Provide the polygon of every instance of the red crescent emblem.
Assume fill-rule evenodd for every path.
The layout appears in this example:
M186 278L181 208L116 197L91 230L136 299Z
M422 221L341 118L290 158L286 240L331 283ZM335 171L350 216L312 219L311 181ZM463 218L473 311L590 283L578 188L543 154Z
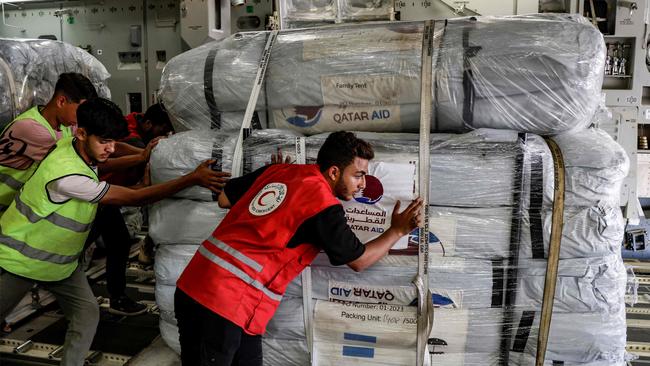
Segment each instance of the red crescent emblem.
M266 192L259 197L257 204L262 207L266 206L262 202L264 198L265 197L270 194L273 194L275 197L275 192L273 191L270 191Z

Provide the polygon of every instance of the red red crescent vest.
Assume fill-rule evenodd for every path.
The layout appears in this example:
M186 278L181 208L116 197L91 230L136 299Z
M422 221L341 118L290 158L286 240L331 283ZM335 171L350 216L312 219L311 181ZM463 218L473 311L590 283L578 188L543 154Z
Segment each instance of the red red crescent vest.
M333 194L331 189L316 165L296 165L278 164L270 167L258 177L249 190L237 201L211 236L204 241L178 280L177 286L188 295L202 305L239 326L248 334L261 335L275 312L289 283L315 258L319 251L316 246L306 243L293 248L287 248L288 243L303 222L326 208L340 203Z

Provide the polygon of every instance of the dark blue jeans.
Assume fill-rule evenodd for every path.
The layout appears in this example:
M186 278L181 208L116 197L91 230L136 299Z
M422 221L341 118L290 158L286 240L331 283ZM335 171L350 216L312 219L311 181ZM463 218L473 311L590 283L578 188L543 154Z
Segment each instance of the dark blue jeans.
M178 288L175 293L175 314L178 324L181 349L181 360L183 366L262 366L262 340L260 335L254 336L247 334L238 326L201 305L195 301Z

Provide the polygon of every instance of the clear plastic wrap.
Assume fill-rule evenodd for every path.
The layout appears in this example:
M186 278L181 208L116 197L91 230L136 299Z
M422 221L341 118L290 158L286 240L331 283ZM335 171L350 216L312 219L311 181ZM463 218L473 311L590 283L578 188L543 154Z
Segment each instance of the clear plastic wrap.
M156 245L199 245L211 234L221 221L226 214L227 210L219 208L218 203L214 202L197 201L184 199L165 199L153 204L149 211L149 231L152 239Z
M220 130L202 131L198 130L184 132L175 134L168 138L161 140L152 152L150 159L151 179L154 184L168 181L192 172L200 163L210 159L214 159L213 169L220 171L230 171L232 167L232 159L238 135L240 130L224 131ZM193 186L177 193L173 197L205 201L216 201L217 197L209 189L199 186Z
M600 100L605 51L603 36L580 16L543 14L526 16L461 18L448 20L446 28L439 24L436 32L432 92L433 98L432 131L462 131L484 127L519 130L547 135L588 126ZM292 129L308 135L340 129L385 132L418 132L420 116L420 83L422 23L401 22L355 25L305 30L291 30L280 33L272 49L265 80L256 108L261 116L267 116L268 127ZM172 116L185 129L208 129L227 113L242 113L248 103L261 54L267 37L266 33L237 34L223 41L211 43L177 56L168 63L163 73L160 97Z
M553 161L546 142L538 136L503 130L480 129L464 134L431 134L430 239L429 285L435 310L430 348L435 364L500 365L531 365L534 358L546 270L554 183ZM623 365L628 356L625 351L626 333L624 303L629 278L619 253L624 224L618 204L619 189L630 165L622 148L600 129L588 129L553 137L562 150L566 167L564 222L558 275L547 361L576 365ZM417 272L416 232L406 242L400 241L386 258L359 274L348 268L331 266L323 253L311 265L311 302L314 307L314 356L318 365L367 364L400 365L415 363L415 339L414 306L418 294L411 283ZM409 201L417 192L418 135L398 133L356 133L375 147L375 158L370 162L365 191L343 204L350 227L365 242L387 229L395 200ZM288 286L283 302L268 327L265 342L304 342L303 295L302 278L297 278ZM278 148L295 160L295 133L288 131L256 130L243 142L247 172L261 167ZM306 160L313 163L326 134L306 137ZM306 358L306 346L291 349L297 359ZM274 350L266 365L282 365ZM370 187L378 181L382 189Z
M338 20L349 21L389 20L394 4L389 0L281 0L281 5L282 19L289 28L308 27L317 25L321 26L329 23L333 23Z
M335 22L337 15L337 0L282 0L282 5L281 7L283 19L287 21L299 21L301 22L310 21L327 22L325 21Z
M365 360L367 364L400 365L415 364L416 322L416 307L384 304L344 303L317 300L313 303L314 323L314 352L317 365L352 364ZM483 359L476 363L469 363L465 359L465 365L503 365L503 355L520 354L535 355L540 313L532 311L514 311L510 327L514 335L506 344L502 343L504 315L502 309L454 309L438 308L434 310L433 325L429 338L429 350L434 358L437 352L448 357L463 357L473 354L494 354L494 361L488 363ZM626 360L625 344L626 340L625 309L621 308L615 313L561 313L553 314L546 359L579 363L599 362L620 363ZM303 304L299 299L286 297L276 315L268 338L276 340L301 340L305 336L300 331L302 322ZM505 346L511 352L503 351Z
M163 245L158 247L155 258L154 269L156 278L155 293L156 303L160 310L160 319L159 326L162 337L166 344L176 352L180 354L180 346L178 338L178 329L174 312L174 295L176 288L176 282L198 248L198 245L179 245Z
M313 299L364 302L379 302L398 305L412 305L417 297L415 287L410 284L417 273L416 263L390 264L378 264L358 274L347 267L334 267L324 263L327 259L321 258L312 266L312 295ZM614 254L603 258L588 258L566 259L560 261L554 308L556 313L583 312L616 313L625 305L619 300L626 294L627 272L618 255ZM493 295L504 292L507 266L505 262L453 257L434 258L429 265L429 285L435 296L436 306L459 309L495 308L503 306L502 298ZM546 260L520 260L518 267L519 275L516 292L517 297L513 307L518 310L539 311L542 301L546 267ZM286 296L302 298L301 278L296 278L287 288Z
M4 126L19 114L35 105L45 105L53 95L56 82L61 73L72 72L80 73L88 77L97 90L99 96L110 99L110 91L107 85L107 79L111 76L104 66L94 57L84 50L61 41L29 39L14 39L0 38L0 105L4 106L0 114L0 126Z
M433 253L470 258L504 259L513 254L511 233L518 226L522 233L517 239L519 255L525 258L545 258L550 237L553 188L552 158L545 142L537 136L527 135L525 143L515 131L481 129L463 135L431 134L430 228L439 242L430 249ZM624 224L618 204L618 188L626 175L629 164L625 153L620 146L600 130L588 129L579 135L571 134L557 139L561 147L566 147L565 162L572 176L568 176L565 197L565 215L561 258L591 257L619 253ZM369 164L368 188L353 201L343 203L349 223L357 235L365 242L377 236L390 226L390 219L395 200L410 201L417 191L417 135L399 134L357 133L359 137L368 140L375 148L375 158ZM246 173L264 165L278 148L295 160L295 134L288 131L256 130L244 143ZM306 138L306 162L313 162L326 134ZM405 237L396 245L396 249L414 250Z

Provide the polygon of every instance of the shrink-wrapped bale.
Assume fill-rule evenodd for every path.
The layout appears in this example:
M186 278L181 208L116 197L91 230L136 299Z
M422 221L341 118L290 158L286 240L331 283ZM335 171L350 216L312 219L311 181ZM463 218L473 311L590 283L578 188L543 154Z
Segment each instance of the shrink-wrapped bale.
M156 277L155 296L157 304L160 310L160 320L159 325L162 338L168 346L178 353L180 353L180 346L178 338L178 330L174 312L174 295L176 288L176 281L187 265L198 248L198 245L163 245L158 247L155 258L154 269Z
M199 164L210 159L216 160L211 167L215 170L229 172L232 168L232 159L239 131L229 131L213 130L211 131L189 131L178 133L166 139L161 140L153 151L150 158L152 183L162 183L179 177L194 171ZM205 201L216 201L217 195L208 189L200 186L193 186L176 193L173 197Z
M110 92L107 85L107 80L110 76L105 67L94 57L86 51L66 43L58 41L34 39L16 39L0 38L0 103L3 107L0 113L0 126L4 126L19 114L36 105L43 105L47 103L54 93L54 88L60 74L71 72L80 73L88 77L97 90L99 96L110 99Z
M503 259L519 249L523 258L542 258L546 256L551 230L553 183L552 157L545 142L538 136L528 135L524 141L516 132L481 129L463 135L431 134L430 229L439 242L432 251L443 255L476 258ZM565 163L575 178L568 178L565 195L565 210L561 258L590 257L619 253L624 224L618 204L618 191L629 167L627 157L620 146L600 130L590 129L576 135L558 137L559 146L566 150ZM416 134L398 134L357 133L360 137L370 142L375 150L375 157L370 163L364 191L357 194L354 200L343 203L349 224L362 241L366 242L379 235L390 226L390 217L396 200L409 201L416 196L418 182L417 175L418 147ZM244 143L246 173L263 166L278 148L295 161L294 133L271 130L255 131ZM306 160L314 163L317 152L327 135L307 137ZM408 240L404 238L393 248L409 249ZM514 247L512 233L517 228L521 230ZM593 143L602 148L592 149Z
M263 353L263 359L264 365L271 366L304 366L310 364L310 359L307 347L306 341L302 340L285 340L265 337L262 339Z
M149 234L156 245L200 245L214 230L228 211L220 208L217 202L196 201L183 199L165 199L153 204L149 211Z
M337 303L318 300L314 306L314 345L319 363L337 360L339 365L353 361L359 354L349 352L351 347L365 348L366 355L372 355L372 361L380 364L395 365L413 364L415 360L416 326L416 307L385 304ZM564 360L575 363L600 362L620 363L626 359L625 309L621 307L616 313L559 313L553 315L546 357L550 360ZM429 339L437 341L429 344L430 351L461 355L475 353L503 355L503 309L481 309L467 310L438 308L434 312L433 324ZM512 335L507 342L508 350L535 355L540 312L531 311L514 311L512 323L507 325ZM287 325L299 324L302 317L302 301L289 298L285 305L290 308L282 310L288 315L293 314ZM273 339L303 339L305 334L293 333L287 327L282 334L275 335ZM284 324L277 324L277 330L282 331Z
M459 18L437 23L434 44L432 87L433 102L432 127L434 131L461 131L484 127L519 130L545 135L588 126L599 103L604 65L605 47L602 35L581 16L541 14L527 16ZM419 123L422 23L400 22L282 31L273 46L264 84L256 108L260 115L269 115L268 126L293 129L305 134L342 130L355 130L393 132L418 132ZM223 112L241 112L246 109L267 35L261 32L234 35L222 41L207 44L173 58L167 65L162 76L161 99L178 124L189 129L219 127Z
M264 366L301 366L309 364L309 352L305 341L284 340L269 338L263 338ZM502 356L497 353L465 353L461 354L439 353L429 353L432 365L494 366L503 365ZM349 356L342 362L340 352L341 348L332 350L332 354L324 354L321 346L321 355L319 365L325 365L339 366L343 364L366 365L383 365L375 359L357 357L351 360ZM543 362L545 366L563 365L568 366L625 366L629 363L625 361L616 362L610 361L578 362L572 362L561 359L547 359ZM535 364L535 357L526 353L509 352L509 360L508 365L515 366L527 366Z
M311 267L311 294L314 299L353 302L410 305L415 303L417 293L411 283L417 272L417 264L413 258L400 258L402 263L378 264L358 274L345 266L336 267L327 264L327 259L320 257ZM626 270L618 255L611 255L601 258L560 259L554 307L554 313L576 313L589 312L614 313L624 306L621 300L625 293L628 278ZM432 301L436 306L462 309L497 308L504 306L504 294L506 290L507 262L447 257L432 257L429 267L429 285L433 294ZM517 295L513 308L520 310L541 310L546 268L546 260L521 259L518 265L519 274L515 291ZM296 278L287 288L286 296L302 298L301 278Z
M289 158L290 163L296 163L296 149L297 143L296 138L304 137L301 133L285 130L268 129L264 130L255 130L250 136L246 138L243 147L243 174L249 173L261 167L271 163L271 156L281 151L283 158Z

